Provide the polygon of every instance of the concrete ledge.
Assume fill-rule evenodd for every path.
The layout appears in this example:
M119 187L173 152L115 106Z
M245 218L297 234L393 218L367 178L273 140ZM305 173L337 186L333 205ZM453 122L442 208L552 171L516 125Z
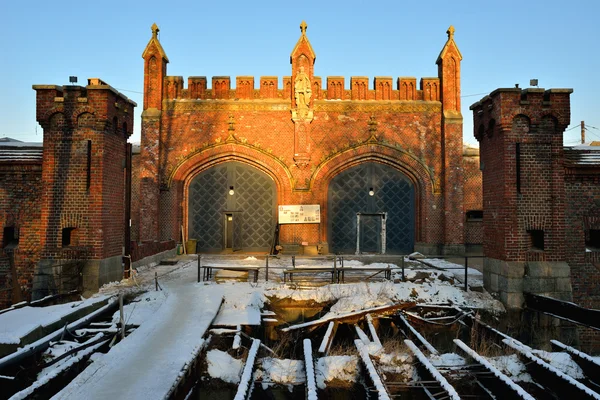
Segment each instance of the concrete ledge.
M169 250L146 257L140 260L136 261L132 264L132 268L137 268L153 263L160 263L163 259L172 258L177 255L177 249L175 248Z
M543 295L565 300L572 298L572 291L570 275L570 266L565 262L511 262L489 258L485 258L483 271L485 288L492 293L497 293L504 304L507 308L522 308L524 301L523 293L526 292Z
M87 297L94 293L96 293L101 286L110 282L121 281L123 278L123 269L122 256L119 255L100 260L88 260L83 269L83 296Z

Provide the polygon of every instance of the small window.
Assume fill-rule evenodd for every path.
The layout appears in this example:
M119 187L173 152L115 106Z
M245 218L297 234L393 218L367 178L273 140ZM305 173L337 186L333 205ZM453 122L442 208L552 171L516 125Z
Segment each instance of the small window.
M481 221L483 218L483 210L471 210L466 212L466 220L469 221Z
M528 230L527 233L529 234L530 244L530 250L543 251L544 249L544 231L542 230Z
M586 248L595 250L600 251L600 229L590 229L587 236L586 237Z
M72 227L62 228L62 247L75 246L77 246L79 241L79 233L77 228Z
M9 227L4 227L3 232L3 248L8 249L17 247L19 240L17 234L16 228L13 226L7 226Z

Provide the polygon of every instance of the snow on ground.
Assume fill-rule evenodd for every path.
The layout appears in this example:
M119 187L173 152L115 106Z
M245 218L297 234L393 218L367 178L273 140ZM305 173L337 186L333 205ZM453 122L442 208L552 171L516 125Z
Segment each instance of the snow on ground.
M548 363L552 366L575 379L581 379L585 378L585 374L579 366L571 357L568 353L564 352L548 352L540 350L534 350L532 353L536 355Z
M416 370L413 365L413 356L410 354L397 351L394 350L390 351L384 349L384 350L373 356L378 360L378 365L380 370L385 373L389 373L397 375L394 379L398 381L404 381L404 382L412 380L416 372Z
M465 275L464 266L450 262L444 259L429 258L425 258L420 260L422 262L427 265L444 270L451 274L458 280L461 282L464 282L464 273ZM483 274L476 269L472 268L468 268L467 276L468 282L471 286L476 286L483 287Z
M244 364L242 360L239 360L233 357L226 352L214 349L207 352L206 358L208 366L208 372L211 377L221 379L222 381L234 384L239 384Z
M124 305L124 315L125 325L134 325L138 326L148 319L152 318L166 299L167 295L165 291L149 291L141 293L133 300L129 303ZM112 322L116 325L120 320L120 313L118 309L113 315Z
M254 371L254 380L261 380L263 389L267 389L271 384L289 385L290 392L292 389L291 385L299 384L303 384L305 380L304 362L302 360L284 359L279 359L267 357L262 359L259 367Z
M491 364L502 372L516 382L533 382L531 376L527 373L525 364L521 362L517 354L508 355L495 357L485 357Z
M132 279L106 285L99 292L104 296L122 293L138 296L124 308L126 324L141 326L104 355L94 354L91 359L93 363L61 392L54 398L153 398L164 397L184 366L204 343L201 338L213 319L223 298L223 307L214 320L215 325L235 326L240 325L259 325L263 306L270 299L310 300L319 303L337 302L331 308L330 313L344 313L398 302L447 303L499 312L504 310L501 304L486 293L464 292L461 287L455 286L448 272L429 270L421 266L417 272L406 267L407 282L364 282L328 285L306 290L300 290L277 282L282 277L282 269L291 267L289 259L270 260L270 281L265 283L263 268L259 284L243 282L197 283L197 262L194 256L184 256L177 265L163 266L155 264L139 269ZM354 356L332 356L318 359L315 367L318 386L322 388L329 382L336 380L352 382L356 380L358 359ZM262 378L277 383L305 379L297 374L302 361L263 359ZM219 265L241 265L264 266L264 260L253 257L238 259L205 256L203 262ZM39 324L44 315L55 315L51 307L38 308L43 314L25 316L26 308L0 314L0 319L12 315L15 319L29 323L33 320ZM411 365L400 355L394 360L374 351L381 367L394 372L410 374L401 365ZM313 259L301 261L305 266L331 267L331 260ZM0 332L9 337L16 334L11 324L0 321ZM344 268L365 267L361 261L347 260ZM163 291L154 291L155 272ZM231 366L224 369L239 376L240 368ZM384 267L388 264L369 264L374 268ZM119 318L116 312L113 321Z
M467 292L449 282L437 281L420 283L404 282L395 283L387 282L381 282L342 284L336 284L319 287L311 290L299 290L280 285L271 285L266 287L265 293L266 297L274 297L280 299L287 298L297 301L306 300L312 300L319 303L326 303L336 301L342 298L355 298L363 296L371 299L376 298L381 299L385 297L394 302L439 303L447 303L475 308L485 309L498 313L504 312L504 308L500 302L492 298L488 293L472 292Z
M42 307L32 307L28 306L16 309L0 314L0 343L11 344L19 344L22 338L37 329L46 327L59 321L66 316L83 308L106 300L107 296L99 295L86 300L57 305Z
M357 382L358 377L358 356L329 356L316 359L315 371L317 387L320 389L325 389L328 384L335 380L351 383Z
M242 282L233 283L229 282L217 285L225 291L225 300L221 310L213 325L235 326L240 325L261 325L261 309L264 305L265 299L262 288L250 283ZM207 283L207 287L216 286Z
M429 357L430 361L434 366L439 367L450 367L448 368L464 366L466 363L465 359L461 356L455 353L447 353L439 355L432 355Z

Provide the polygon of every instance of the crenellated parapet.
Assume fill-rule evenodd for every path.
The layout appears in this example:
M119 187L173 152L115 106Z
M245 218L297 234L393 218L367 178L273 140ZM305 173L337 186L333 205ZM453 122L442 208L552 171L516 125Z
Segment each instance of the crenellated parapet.
M71 131L83 128L99 132L110 132L126 139L133 133L133 111L137 104L98 78L90 78L87 86L32 85L36 93L36 120L43 127L46 134L67 130Z
M329 76L325 78L326 84L323 88L321 77L313 77L311 84L313 100L376 101L417 101L440 102L440 78L421 78L418 86L416 77L399 77L395 80L391 77L378 77L372 78L361 76L351 76L350 81L350 89L346 89L346 79L342 76ZM283 100L291 98L291 77L283 77L281 87L279 77L273 76L263 76L257 80L252 76L235 76L235 88L231 88L231 77L223 76L212 77L210 88L206 77L193 76L188 78L187 89L184 85L184 78L180 76L166 76L164 80L165 89L163 99L168 101L177 100Z
M305 89L298 94L299 76L304 80L301 86L309 88L308 97L307 110L312 109L315 101L400 101L442 102L444 112L447 118L462 118L460 114L460 62L463 58L454 41L454 27L448 29L448 39L436 61L438 65L438 77L423 77L418 82L416 77L402 77L379 76L372 78L361 76L351 76L347 86L346 78L342 76L328 76L324 78L314 75L315 53L306 34L307 26L304 22L300 25L301 35L290 56L291 67L291 76L278 77L274 76L263 76L257 79L252 76L235 76L235 88L232 88L232 78L228 76L214 76L209 80L203 76L190 76L185 88L184 78L180 76L168 76L166 66L169 61L158 39L159 30L155 23L152 27L152 37L143 54L145 62L144 109L162 110L162 101L185 100L233 100L289 100L291 109L298 108L298 95L304 101Z
M515 88L499 88L470 107L474 114L475 137L481 142L487 136L491 138L495 129L510 131L517 117L527 121L528 131L537 131L545 119L552 118L556 123L556 135L562 139L562 133L569 124L570 120L570 94L574 91L570 89L555 89L529 88L525 89Z

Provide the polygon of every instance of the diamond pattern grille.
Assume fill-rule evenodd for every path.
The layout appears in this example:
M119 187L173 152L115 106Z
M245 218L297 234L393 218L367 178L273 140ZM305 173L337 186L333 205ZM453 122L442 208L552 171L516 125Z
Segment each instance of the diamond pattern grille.
M361 237L360 244L360 248L361 252L375 253L381 251L381 216L377 215L377 216L364 215L360 217L360 233Z
M386 253L403 253L412 252L414 245L414 217L415 213L414 198L414 187L404 174L393 168L379 163L365 163L347 170L335 177L330 183L328 197L329 207L329 240L332 251L342 253L353 253L356 249L356 213L378 213L387 212L386 229ZM361 222L361 251L369 251L373 248L380 249L380 223L377 218L373 221L363 216ZM369 196L368 192L371 187L375 190L375 196Z
M233 250L246 249L270 249L275 223L276 198L274 181L265 174L251 167L235 162L230 162L212 168L200 174L191 181L189 192L189 216L190 238L198 238L198 245L200 250L219 250L224 248L224 225L225 213L231 212L233 216ZM228 193L230 185L234 187L235 193L232 197Z
M227 167L223 165L214 167L206 171L194 178L189 187L189 238L194 238L198 240L198 247L205 250L212 249L221 249L223 245L224 220L223 213L226 209L227 201L228 182L227 175Z
M235 164L236 209L242 211L242 239L244 248L270 248L273 236L274 229L275 191L274 182L265 174L255 169L239 164Z

